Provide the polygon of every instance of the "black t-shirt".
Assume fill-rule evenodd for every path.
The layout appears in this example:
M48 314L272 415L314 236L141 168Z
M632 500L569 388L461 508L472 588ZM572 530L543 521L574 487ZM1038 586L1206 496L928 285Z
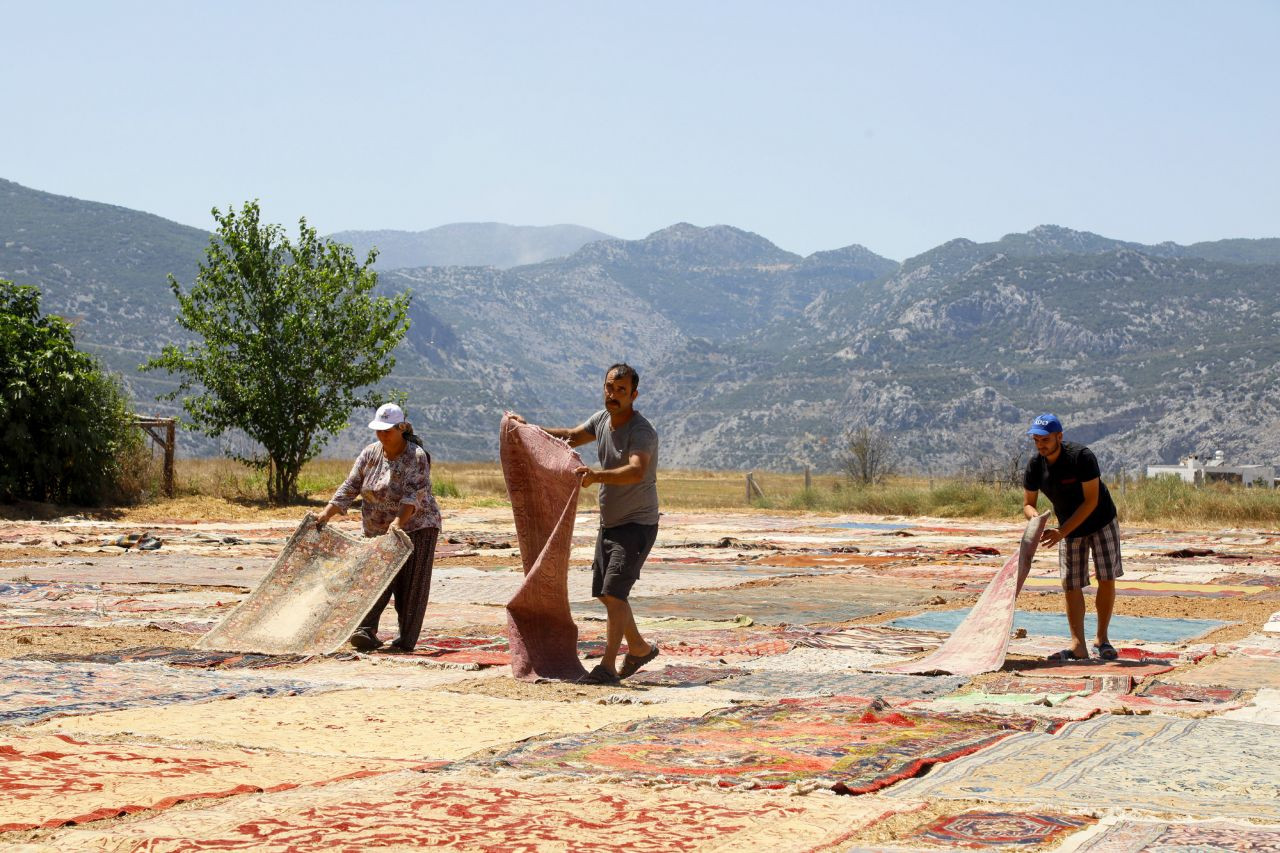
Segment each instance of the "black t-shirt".
M1077 538L1097 532L1117 517L1116 509L1107 487L1100 479L1100 471L1096 458L1090 449L1083 445L1064 441L1057 461L1051 466L1038 452L1029 460L1024 475L1024 488L1029 491L1041 491L1048 497L1060 524L1068 520L1084 502L1082 483L1095 479L1099 480L1097 506L1084 523L1069 534L1067 538Z

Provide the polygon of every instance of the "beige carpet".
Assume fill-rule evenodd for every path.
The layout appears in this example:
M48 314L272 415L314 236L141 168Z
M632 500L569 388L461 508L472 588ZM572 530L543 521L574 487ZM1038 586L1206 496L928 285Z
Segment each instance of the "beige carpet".
M543 734L585 732L610 724L656 717L698 716L721 705L704 702L669 702L651 705L616 704L610 705L510 699L435 691L406 691L391 689L359 689L265 699L228 700L195 706L154 708L142 712L122 711L58 719L37 727L42 733L62 732L76 736L126 734L172 743L211 743L316 755L359 756L405 759L459 759L479 750Z

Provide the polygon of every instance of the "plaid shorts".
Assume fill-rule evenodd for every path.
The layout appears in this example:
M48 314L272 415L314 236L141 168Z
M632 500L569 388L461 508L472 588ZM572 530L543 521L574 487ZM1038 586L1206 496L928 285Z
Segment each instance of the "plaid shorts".
M1100 581L1112 580L1123 576L1118 521L1114 519L1108 525L1091 534L1075 538L1065 538L1059 542L1059 569L1063 587L1069 590L1082 589L1090 585L1088 569L1088 554L1092 552L1096 578Z

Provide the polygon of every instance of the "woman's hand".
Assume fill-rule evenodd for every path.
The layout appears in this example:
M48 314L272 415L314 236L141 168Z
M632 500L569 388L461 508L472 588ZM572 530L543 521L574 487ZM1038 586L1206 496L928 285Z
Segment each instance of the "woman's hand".
M317 530L322 529L327 522L335 515L345 514L345 511L333 504L328 504L316 519L315 523Z

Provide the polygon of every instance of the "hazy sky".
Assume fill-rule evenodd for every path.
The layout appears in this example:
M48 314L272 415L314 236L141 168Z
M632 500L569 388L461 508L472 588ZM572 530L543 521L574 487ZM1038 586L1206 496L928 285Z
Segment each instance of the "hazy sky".
M857 243L899 260L957 236L986 241L1047 222L1142 242L1280 236L1280 2L695 2L343 2L100 2L0 0L5 45L0 52L0 176L37 189L140 209L208 229L211 209L259 197L269 219L291 225L302 215L323 233L346 229L424 229L452 222L575 223L634 239L678 221L739 226L800 254Z

